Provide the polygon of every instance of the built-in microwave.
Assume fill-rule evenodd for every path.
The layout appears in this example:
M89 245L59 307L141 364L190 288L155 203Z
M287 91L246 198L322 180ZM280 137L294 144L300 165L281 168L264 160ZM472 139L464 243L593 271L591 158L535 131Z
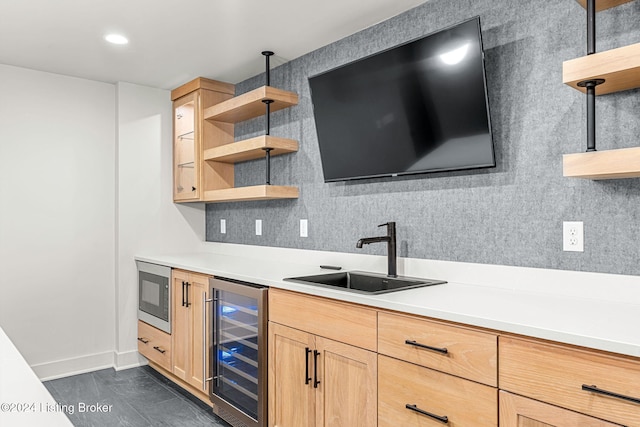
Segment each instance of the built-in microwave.
M145 262L137 261L138 273L138 293L139 297L138 312L138 319L147 323L170 334L171 332L171 312L170 308L171 294L171 268L166 266L159 265Z

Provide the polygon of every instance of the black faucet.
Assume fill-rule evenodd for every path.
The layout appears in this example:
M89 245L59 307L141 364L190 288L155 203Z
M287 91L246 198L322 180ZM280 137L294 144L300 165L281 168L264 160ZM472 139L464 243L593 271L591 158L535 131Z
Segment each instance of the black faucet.
M387 235L376 237L359 239L356 245L357 248L362 248L363 244L367 244L381 242L387 242L388 252L388 277L397 277L396 236L396 222L389 222L378 226L378 227L387 226Z

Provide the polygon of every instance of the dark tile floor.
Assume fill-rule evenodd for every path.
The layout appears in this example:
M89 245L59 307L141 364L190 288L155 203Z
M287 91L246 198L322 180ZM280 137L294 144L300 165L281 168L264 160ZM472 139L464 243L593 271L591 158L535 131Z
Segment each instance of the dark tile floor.
M74 425L84 427L126 426L145 427L168 426L193 427L197 426L220 427L230 427L227 423L213 414L211 408L147 366L118 371L109 369L43 382L59 405L67 405L71 410L66 411L69 418ZM89 412L90 405L112 405L106 412ZM81 411L84 403L84 412Z

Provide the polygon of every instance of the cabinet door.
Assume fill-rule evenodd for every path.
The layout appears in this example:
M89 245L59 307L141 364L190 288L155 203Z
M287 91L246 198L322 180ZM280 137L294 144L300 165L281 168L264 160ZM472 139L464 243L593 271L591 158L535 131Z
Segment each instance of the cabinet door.
M197 118L199 109L199 92L194 92L174 101L174 197L175 201L197 200L199 196L199 161L200 157L199 148L199 131Z
M172 372L180 379L187 381L188 375L188 366L190 351L190 344L191 322L189 306L188 295L187 291L189 279L188 273L177 270L173 270L172 275L172 297L173 301L172 324Z
M314 341L313 336L307 333L278 324L270 322L269 327L269 427L311 427L316 425L315 402L316 389L313 388L313 357Z
M347 427L373 427L377 425L377 355L373 352L320 337L315 337L317 353L312 354L314 361L314 370L311 374L313 383L319 381L316 397L316 417L318 426Z
M208 287L208 276L194 274L190 274L189 283L189 301L191 304L189 308L191 316L191 342L189 362L189 373L187 381L199 390L208 393L208 384L203 385L206 368L203 364L208 365L207 324L203 323L209 320L206 315L206 303Z
M584 415L558 407L547 404L537 401L501 391L500 394L500 427L613 427L618 425Z

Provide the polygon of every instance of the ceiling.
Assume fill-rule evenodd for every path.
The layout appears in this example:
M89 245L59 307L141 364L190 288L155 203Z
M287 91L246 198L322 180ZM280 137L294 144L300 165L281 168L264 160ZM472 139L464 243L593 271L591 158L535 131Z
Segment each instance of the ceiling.
M426 0L136 0L0 0L0 63L10 65L113 83L120 81L166 89L172 89L198 76L236 83L264 71L264 59L260 52L267 49L275 52L270 65L277 66L419 5ZM119 32L129 38L129 44L122 46L108 44L103 38L109 32Z

